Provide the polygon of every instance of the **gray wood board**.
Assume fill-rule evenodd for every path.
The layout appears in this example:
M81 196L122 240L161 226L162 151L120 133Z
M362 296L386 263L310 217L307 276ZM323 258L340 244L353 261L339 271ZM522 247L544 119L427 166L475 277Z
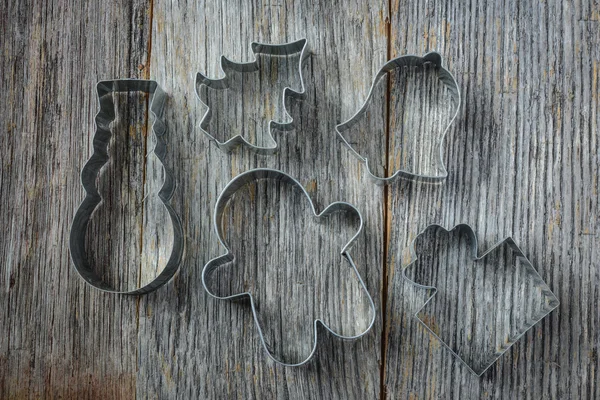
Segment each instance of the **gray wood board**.
M320 211L332 201L343 200L356 205L364 214L367 227L351 252L372 296L379 299L383 260L381 254L382 190L372 186L355 160L335 139L334 125L350 115L367 93L368 87L361 80L368 81L385 58L386 40L380 33L386 9L351 2L332 9L326 1L310 6L284 3L265 7L243 2L222 1L196 6L192 3L170 4L155 8L151 73L172 92L169 111L170 149L179 156L171 158L181 184L175 203L185 216L183 225L187 236L186 257L180 274L166 288L141 300L139 357L145 361L139 365L138 391L173 396L208 398L376 398L380 390L379 353L381 324L361 340L350 342L335 340L321 332L316 361L305 368L284 368L269 361L259 341L249 307L245 304L224 302L209 298L201 286L201 269L208 260L223 253L213 231L211 218L217 195L232 177L253 167L273 167L289 173L305 185ZM276 156L257 156L243 149L225 155L198 130L203 110L194 93L193 77L198 70L213 78L220 75L219 59L222 54L235 61L251 61L250 40L270 43L287 42L307 37L311 50L303 69L307 92L304 101L290 101L290 113L299 123L294 131L273 133L282 148ZM346 42L366 44L351 51L345 46ZM293 318L270 321L278 327ZM244 108L251 109L260 106L248 100ZM357 21L350 30L345 24L354 17ZM304 339L294 337L295 331L287 338L295 343ZM325 269L317 279L326 279ZM285 282L269 282L277 287ZM265 275L257 269L256 276Z
M598 240L598 129L600 125L600 6L592 1L562 2L395 2L257 2L233 1L73 4L57 0L46 2L5 2L0 9L1 30L0 79L2 169L0 176L0 219L6 227L0 235L0 327L6 338L0 341L0 397L129 398L199 398L364 399L385 398L598 398L599 291ZM210 220L218 193L232 177L252 167L272 167L288 172L304 185L320 210L335 200L349 201L361 211L367 225L351 252L379 312L372 332L357 341L342 342L322 331L315 361L304 367L291 369L276 365L263 353L248 304L212 300L202 288L201 269L210 258L222 254ZM172 203L182 217L187 248L181 271L163 289L141 298L107 295L85 285L72 268L67 249L70 221L83 196L78 173L90 154L97 106L94 82L117 77L152 78L167 90L168 166L174 170L179 185ZM409 259L405 248L431 222L450 227L463 221L475 226L482 251L511 234L561 301L560 308L534 327L481 378L471 375L411 317L427 295L402 280L400 270ZM334 125L350 117L366 97L374 74L387 58L407 53L421 54L438 49L456 76L464 96L463 108L445 143L445 160L451 175L443 186L400 182L385 189L366 180L365 169L335 137ZM243 149L224 155L197 127L204 111L194 93L195 72L218 76L220 55L239 61L251 60L250 41L281 42L307 37L311 51L303 69L308 96L302 101L289 101L289 110L299 123L294 131L273 133L282 148L276 156L258 156ZM158 167L143 155L152 145L146 120L147 102L132 99L118 107L125 122L113 128L127 130L133 146L125 148L123 167L107 170L113 200L134 213L124 221L105 215L115 246L131 232L135 247L156 250L156 210L144 200L153 189L150 179L136 185L136 172L153 179ZM106 279L132 286L156 273L143 260L162 255L154 251L117 250L110 259ZM401 141L385 135L381 120L368 120L356 140L385 170L398 166ZM106 253L113 245L100 237L91 243ZM269 319L280 331L292 315ZM294 343L295 331L284 333Z
M385 381L388 398L550 398L571 399L598 398L599 293L598 242L598 134L600 126L599 88L600 42L599 6L597 2L511 1L489 2L392 2L392 56L437 49L445 56L450 70L455 72L464 99L462 109L444 148L450 176L443 187L403 184L390 187L390 237L387 276L389 293L386 321ZM469 374L412 316L427 294L402 280L401 268L410 258L405 250L419 232L434 222L449 228L461 222L473 225L480 243L480 253L511 235L561 302L560 307L530 330L480 378ZM459 285L462 279L451 278L445 285ZM456 310L455 321L464 318L463 310Z
M146 4L135 1L128 4L82 2L75 6L64 2L19 2L7 1L0 7L2 30L0 41L2 50L0 88L2 109L0 142L3 152L0 188L2 232L0 243L1 264L0 285L0 329L3 333L0 342L0 398L97 397L126 398L135 395L137 342L138 335L137 298L109 296L84 286L72 269L67 246L70 222L84 193L79 183L79 171L91 153L91 142L97 105L95 84L99 79L123 76L145 77L150 35L149 10ZM144 113L145 104L133 104L133 114Z

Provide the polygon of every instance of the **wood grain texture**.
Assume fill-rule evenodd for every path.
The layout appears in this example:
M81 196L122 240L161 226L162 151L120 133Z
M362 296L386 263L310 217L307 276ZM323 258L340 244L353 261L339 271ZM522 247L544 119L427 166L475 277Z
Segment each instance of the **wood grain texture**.
M389 292L386 325L385 384L388 398L548 398L571 399L598 398L598 340L600 333L598 247L598 130L600 126L598 71L600 56L600 37L599 6L597 2L512 1L486 2L409 2L392 0L392 56L409 53L419 54L435 49L443 53L463 92L463 108L445 144L449 178L443 187L399 184L390 188L390 235L388 267ZM482 249L486 249L507 236L512 236L562 303L559 308L535 326L480 378L470 374L432 337L410 317L422 303L427 293L404 282L400 270L409 260L405 250L418 233L433 222L449 228L459 223L469 223L476 231Z
M250 399L548 398L557 399L599 398L598 371L600 268L598 264L598 130L600 126L600 5L592 0L468 2L391 0L378 2L221 0L109 3L51 1L27 2L4 1L0 9L0 132L1 160L0 187L0 260L0 398L163 398ZM218 193L233 176L254 167L276 167L300 180L320 210L335 200L349 201L362 212L366 225L351 253L379 312L373 331L357 341L343 342L322 332L315 361L304 367L291 369L276 365L263 353L248 305L211 299L200 283L203 265L221 252L210 220ZM99 79L134 77L155 79L172 95L167 103L168 147L167 166L174 170L179 185L172 203L183 219L187 248L181 271L161 290L140 298L105 295L85 285L72 268L67 247L70 221L84 193L79 184L79 171L90 155L97 105L94 86ZM405 248L430 223L473 225L484 250L510 234L562 302L559 308L536 326L480 378L471 375L411 317L428 295L404 281L399 270L409 261ZM334 125L351 117L367 96L373 75L390 56L439 50L463 91L463 107L444 145L449 178L442 186L399 182L385 189L366 180L365 169L335 137ZM220 55L239 61L251 60L250 42L284 42L307 37L311 52L303 67L307 98L288 101L288 109L298 123L292 132L273 132L282 149L275 156L258 156L241 148L227 155L199 131L202 108L193 90L196 71L216 77ZM155 274L143 261L161 254L153 247L153 208L139 209L160 172L138 147L124 147L140 161L130 163L131 170L107 172L114 202L122 203L125 195L138 214L128 223L144 251L102 256L122 263L123 269L111 262L106 279L123 281L128 287ZM413 137L385 135L386 127L395 128L385 95L374 106L383 117L365 121L354 141L377 161L382 174L413 158ZM145 101L124 102L124 120L113 128L131 139L128 145L150 148ZM289 317L269 317L275 339ZM300 343L302 330L285 332L286 342ZM129 182L140 173L147 178L145 185L132 188ZM111 231L124 233L116 219Z
M7 1L0 7L2 15L0 101L3 105L1 120L2 176L0 186L2 233L0 243L1 264L0 325L0 398L128 398L136 393L137 298L107 296L82 284L71 265L67 246L70 221L84 193L79 183L79 171L91 153L91 141L95 128L93 119L97 111L95 84L99 79L123 76L144 77L150 30L149 7L138 0L130 3L106 2L102 3L82 2L75 6L62 1L38 2L21 2ZM142 112L145 101L139 107Z
M300 181L307 188L320 211L333 201L342 200L354 204L365 214L366 228L351 252L372 296L379 299L382 264L382 191L365 180L361 167L335 138L334 126L352 113L366 96L368 88L361 80L369 81L385 58L386 41L384 34L386 7L355 2L335 4L317 2L309 6L300 2L259 2L225 1L200 4L193 2L155 4L151 73L172 92L168 120L171 137L170 147L178 157L171 159L180 184L175 204L184 216L184 230L187 236L186 257L180 273L166 288L141 300L139 355L138 393L155 393L160 397L235 398L378 398L380 389L379 353L380 321L371 333L357 341L343 342L322 333L315 361L304 368L283 368L267 358L258 338L250 309L247 305L210 299L201 286L201 270L208 260L224 252L218 245L211 218L217 195L232 177L253 167L270 167L283 170ZM250 41L281 43L307 37L312 52L303 69L307 93L304 101L290 101L289 110L298 123L294 131L273 133L281 148L277 156L258 156L242 148L225 155L199 131L199 123L204 111L194 93L194 73L200 71L211 77L218 76L220 55L236 61L251 61ZM294 318L271 319L272 325L289 330L284 339L301 344L304 330L291 329ZM350 50L345 43L366 43ZM285 282L269 281L274 286L284 288ZM255 109L261 105L248 104L245 109ZM257 274L266 275L258 265ZM321 271L319 278L324 280L326 273Z

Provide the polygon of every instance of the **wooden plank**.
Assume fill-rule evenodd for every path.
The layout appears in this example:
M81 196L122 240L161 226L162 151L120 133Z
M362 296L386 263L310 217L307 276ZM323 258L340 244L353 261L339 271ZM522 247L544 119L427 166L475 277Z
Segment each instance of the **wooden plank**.
M387 398L599 398L597 378L599 366L597 351L600 317L597 309L599 292L598 257L598 129L600 124L598 77L600 31L598 4L593 2L519 2L508 0L497 2L409 2L392 0L392 56L438 50L446 57L449 69L455 73L464 97L462 110L444 147L450 177L442 187L401 183L390 188L391 201L388 270L388 304L386 316L385 386ZM513 237L561 301L559 308L532 329L487 372L480 378L470 374L410 316L424 303L427 294L402 280L400 268L410 260L405 250L418 233L433 222L451 227L458 223L470 223L476 230L483 251L506 236ZM469 278L453 276L445 282L448 289ZM391 146L390 163L394 165L399 146Z
M358 341L344 342L322 334L315 362L303 368L283 368L269 360L260 344L248 305L210 299L201 287L201 271L207 260L222 253L213 231L211 217L217 195L232 177L253 167L269 167L281 169L299 180L311 194L320 210L333 201L342 200L355 204L365 216L366 228L351 252L371 294L378 304L383 260L381 256L383 191L364 179L363 168L335 138L334 126L352 114L366 97L371 78L386 57L385 4L369 5L354 1L337 4L319 2L309 5L293 1L270 2L213 1L204 3L186 2L155 3L154 13L151 74L173 93L169 103L170 161L178 175L179 187L174 204L183 216L187 241L185 261L178 276L163 289L142 299L140 307L139 366L137 392L140 396L211 398L377 398L380 392L379 343L381 324L379 318L373 331ZM243 149L225 155L199 131L199 123L204 111L195 96L193 77L197 70L215 78L219 73L219 59L222 54L235 61L251 60L250 41L280 43L298 39L306 36L312 50L303 70L307 89L306 100L290 102L290 112L300 123L294 131L274 134L282 149L276 156L257 156ZM306 301L312 304L297 304L295 310L282 298L279 304L261 303L263 316L272 327L267 334L275 343L302 347L306 330L293 328L301 310L323 307L315 298ZM239 263L244 272L232 277L234 283L243 276L249 279L248 285L266 285L274 293L285 291L286 280L269 279L252 281L252 276L269 277L275 266L252 263L252 254L245 256ZM335 291L341 278L323 266L321 270L312 271L312 282L323 281L317 291L322 298ZM284 266L294 265L293 254L278 252L287 234L269 236L273 242L272 250ZM239 237L260 211L247 210L244 219L235 219L232 235ZM242 102L247 113L237 117L248 118L261 109L253 98ZM317 246L316 237L297 237L295 245ZM249 237L250 253L260 251L260 237ZM221 110L222 126L240 125ZM241 100L231 96L231 110L235 110ZM282 220L292 221L291 217L279 215ZM315 259L309 252L305 260ZM341 263L333 268L346 268Z
M469 3L392 1L379 4L282 1L278 3L230 1L72 5L56 0L42 3L6 2L1 6L0 102L7 107L0 120L0 147L4 152L0 177L0 220L6 225L0 241L0 327L7 339L0 341L0 397L128 398L132 397L265 398L380 398L380 363L385 364L385 398L597 398L599 314L598 235L598 157L600 36L599 7L594 1ZM336 199L351 202L364 214L366 228L351 252L379 310L374 330L357 341L343 342L322 333L316 361L303 368L283 368L268 360L260 344L248 305L212 300L202 289L200 273L206 260L221 253L210 221L217 194L234 175L256 166L280 168L300 180L321 209ZM93 85L97 80L120 77L154 78L172 94L168 104L169 166L175 170L180 185L173 203L183 219L187 241L185 262L179 275L162 290L141 298L105 295L87 286L76 276L68 257L67 240L71 217L84 194L79 184L79 170L90 154L97 104ZM462 221L474 225L483 250L511 234L561 301L560 308L532 329L480 379L471 375L411 317L427 296L401 279L400 267L408 261L406 247L431 222L450 227ZM444 147L450 178L441 186L401 182L383 190L364 179L364 168L334 137L334 125L348 118L363 103L373 75L389 56L422 52L438 49L463 88L464 105ZM193 78L197 70L216 77L221 53L235 60L250 60L249 41L281 42L307 37L312 50L304 68L307 99L288 103L299 125L294 131L274 134L282 147L276 156L258 156L242 149L224 155L197 128L203 111L195 96ZM114 153L130 161L104 175L108 198L123 214L98 215L96 230L111 221L111 243L91 240L100 258L108 261L105 279L129 287L152 278L154 259L164 259L170 232L160 230L160 209L149 196L160 184L160 166L145 155L152 145L148 138L147 103L144 96L120 97L115 134L127 130L129 141L115 142ZM263 296L293 282L320 282L317 292L332 303L294 297L289 304L262 302L270 339L280 353L289 354L307 344L300 311L336 312L335 297L356 294L356 282L346 281L344 264L326 263L334 270L282 271L255 263L225 284L247 284ZM379 133L402 122L387 111L387 81L374 108L382 114L364 121L352 139L384 174L405 162L427 170L432 148L422 149L418 138L386 136ZM259 231L249 251L268 240L314 248L321 231L307 238L273 234L245 206L248 202L242 196L230 240ZM286 252L260 255L289 266L295 261ZM265 105L246 98L244 107L254 119ZM250 279L258 273L275 276L266 287ZM278 197L277 190L264 199L266 208ZM316 265L319 253L308 253L305 259ZM335 321L344 328L350 325L338 313ZM388 307L382 321L381 291ZM451 287L460 276L445 279ZM285 216L280 223L296 222Z
M70 223L76 208L84 195L79 182L79 171L90 154L97 104L95 84L99 79L119 77L145 77L151 19L146 2L83 2L76 4L56 0L47 2L5 2L0 9L2 15L0 101L5 106L0 120L3 131L0 140L3 153L0 192L1 203L0 218L5 228L0 245L1 270L0 279L0 328L4 334L0 344L0 398L129 398L135 394L137 321L137 298L106 295L84 284L72 268L67 248ZM141 140L140 131L145 129L143 118L147 102L143 99L137 104L133 103L121 109L131 109L133 119L126 117L121 122L130 122L141 117L142 126L129 132L126 124L121 128ZM122 254L117 254L119 263L111 265L115 270L133 260ZM128 192L127 177L112 190ZM110 176L117 177L123 170L115 170Z

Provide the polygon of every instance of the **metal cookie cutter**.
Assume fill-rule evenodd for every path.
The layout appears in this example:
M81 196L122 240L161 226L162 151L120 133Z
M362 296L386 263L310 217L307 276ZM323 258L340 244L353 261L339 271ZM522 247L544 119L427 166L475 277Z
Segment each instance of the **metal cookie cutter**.
M321 213L317 213L308 193L300 183L290 176L280 171L272 169L255 169L243 173L234 178L224 189L217 200L214 215L214 227L221 245L226 249L226 253L209 261L205 266L202 273L202 279L203 285L208 294L214 298L224 300L249 299L255 323L262 345L269 357L277 363L288 367L305 365L311 359L317 349L317 328L319 324L325 328L336 337L349 340L358 338L366 334L373 326L375 319L375 305L365 285L349 252L351 246L362 231L363 221L361 214L354 206L345 202L335 202L326 207ZM309 201L314 218L321 221L334 213L342 211L352 213L359 217L360 225L356 233L341 250L341 255L349 262L360 285L367 297L371 314L368 326L364 331L355 336L345 336L335 332L321 319L314 319L314 336L312 349L307 358L298 363L288 363L278 359L270 352L261 328L253 296L250 292L245 292L223 297L214 294L207 283L207 278L218 268L236 259L224 239L225 235L224 214L230 198L240 189L249 183L264 179L270 179L284 182L299 188Z
M238 146L243 145L260 154L272 154L277 151L278 146L271 133L273 130L286 131L293 129L293 118L287 111L285 103L287 97L302 98L305 93L304 82L302 74L302 64L308 55L306 39L301 39L296 41L282 44L251 43L251 48L256 60L246 63L239 63L229 60L225 56L221 56L221 78L212 79L198 72L196 76L196 93L199 100L207 109L200 122L200 127L203 133L216 143L222 151L229 152ZM221 142L207 130L212 116L212 109L202 92L203 87L220 90L229 90L231 77L226 74L228 70L244 73L250 73L260 71L260 55L288 57L300 53L300 61L298 65L298 71L300 82L300 90L295 90L288 86L284 87L280 98L283 115L281 119L269 121L268 137L273 144L272 146L259 146L251 143L239 133L227 140Z
M97 85L97 92L99 103L99 111L95 118L96 130L93 140L94 152L83 168L81 174L81 183L86 192L86 197L80 205L74 217L71 227L69 243L71 257L76 270L85 281L94 287L106 292L129 294L142 294L151 292L167 282L176 272L181 262L184 246L184 239L182 227L179 217L169 203L175 189L175 180L172 174L164 165L166 150L165 138L166 126L162 118L167 95L155 81L149 80L127 79L100 81ZM90 218L102 199L97 187L96 182L102 168L109 160L108 147L111 136L110 124L115 118L114 102L112 94L117 92L141 92L150 94L151 98L149 110L154 117L152 128L156 141L154 152L163 166L164 176L164 183L158 195L170 217L173 229L173 245L169 260L160 274L147 285L131 291L119 291L107 285L93 270L88 260L85 245L87 229Z
M431 295L415 314L416 319L448 349L471 373L480 376L489 368L522 336L538 322L559 306L559 301L514 241L509 237L495 245L478 257L477 237L470 225L462 224L448 230L438 225L431 225L416 237L411 246L411 261L403 270L403 277L416 287L431 290ZM430 242L436 244L434 248L441 256L417 250L417 243L430 233L447 237L453 240L465 240L467 244L461 251L452 246L454 253L444 252L446 248L439 246L437 240ZM415 282L406 276L406 271L417 266L430 266L435 264L441 265L430 276L435 276L440 283L437 287L423 285ZM458 268L458 278L449 279L446 270ZM473 261L473 268L465 267L468 261ZM483 286L477 290L476 284ZM434 300L441 295L441 300Z
M445 136L458 113L461 101L461 97L457 82L451 73L443 67L443 63L441 55L436 52L429 52L422 57L414 55L404 55L389 61L381 68L375 77L366 100L363 105L349 120L336 126L336 131L339 138L351 151L359 160L366 164L368 176L378 184L388 184L400 177L409 180L434 183L441 182L446 178L448 174L444 164L442 144ZM357 151L349 141L344 137L344 133L357 124L366 114L370 103L374 94L375 89L379 82L389 73L405 67L417 67L422 68L427 64L431 64L436 68L438 80L445 85L449 90L454 112L445 129L440 140L439 151L439 162L442 170L440 175L426 175L414 173L406 170L398 170L388 177L382 177L375 175L370 167L368 159Z

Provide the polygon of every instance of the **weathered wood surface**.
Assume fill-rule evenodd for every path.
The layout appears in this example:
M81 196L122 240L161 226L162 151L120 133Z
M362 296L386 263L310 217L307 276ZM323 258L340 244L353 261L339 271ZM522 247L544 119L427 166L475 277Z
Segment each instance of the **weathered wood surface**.
M82 286L71 265L67 246L70 221L78 204L84 198L77 173L90 154L97 103L94 83L101 78L125 76L143 77L147 74L148 46L151 28L147 5L135 1L128 4L83 2L75 6L66 2L23 2L5 1L1 7L1 74L0 85L2 108L1 127L2 169L0 186L2 203L1 265L0 362L0 398L83 397L131 398L136 392L136 351L138 336L138 299L109 296Z
M446 57L449 69L455 73L463 94L463 108L446 143L446 158L450 176L443 187L400 184L390 188L388 298L386 325L385 385L389 398L547 398L570 399L599 398L598 375L599 364L598 351L600 332L598 246L598 204L600 104L600 10L598 2L512 1L488 2L397 2L392 0L391 56L437 49ZM405 247L431 222L451 227L459 223L468 223L476 230L482 252L507 236L512 236L560 300L560 307L532 329L481 378L471 375L463 368L410 317L425 297L425 292L402 281L399 267L406 256Z
M599 398L598 377L600 332L598 242L598 130L600 126L600 5L594 1L414 2L266 2L252 1L68 3L56 0L45 2L5 2L0 8L0 78L2 170L0 176L0 220L5 224L0 242L0 331L0 397L127 398L349 398ZM214 300L202 289L201 270L207 260L222 253L210 221L217 195L233 175L258 166L279 168L297 178L311 194L319 210L336 200L349 201L361 211L367 225L351 252L379 312L372 332L357 341L341 342L322 332L315 361L304 367L292 369L276 365L263 353L248 305ZM70 221L84 193L79 184L79 170L90 154L97 104L94 87L97 80L120 77L153 78L172 94L167 105L169 167L175 171L179 187L172 203L183 219L187 253L178 276L158 291L142 298L106 295L83 284L70 264L67 246ZM411 317L427 294L402 280L400 269L408 260L406 247L429 223L440 223L447 227L466 221L476 229L482 251L510 234L562 302L558 309L531 330L480 378L471 375ZM442 186L401 182L383 189L365 179L365 169L335 137L334 125L350 117L366 97L374 74L387 58L407 53L421 54L438 49L463 90L463 107L444 145L449 178ZM311 51L303 69L308 96L302 101L289 101L290 112L297 120L296 130L273 134L282 147L276 156L257 156L243 149L224 155L197 128L203 111L193 91L196 71L218 76L220 54L239 61L251 60L250 41L283 42L307 37ZM151 278L154 270L138 266L157 255L152 215L156 211L144 200L151 191L156 164L143 156L151 146L143 99L134 98L119 108L122 121L114 126L133 161L108 172L111 200L133 214L124 222L112 219L111 238L116 244L132 228L130 247L112 254L107 278L130 286ZM406 151L406 138L379 134L387 125L373 117L355 138L383 173L412 158ZM294 322L289 304L267 304L272 327L273 342L302 343L302 330L286 332L284 322ZM316 270L301 277L341 279ZM91 243L103 254L112 246L99 240ZM246 225L231 233L242 236Z

